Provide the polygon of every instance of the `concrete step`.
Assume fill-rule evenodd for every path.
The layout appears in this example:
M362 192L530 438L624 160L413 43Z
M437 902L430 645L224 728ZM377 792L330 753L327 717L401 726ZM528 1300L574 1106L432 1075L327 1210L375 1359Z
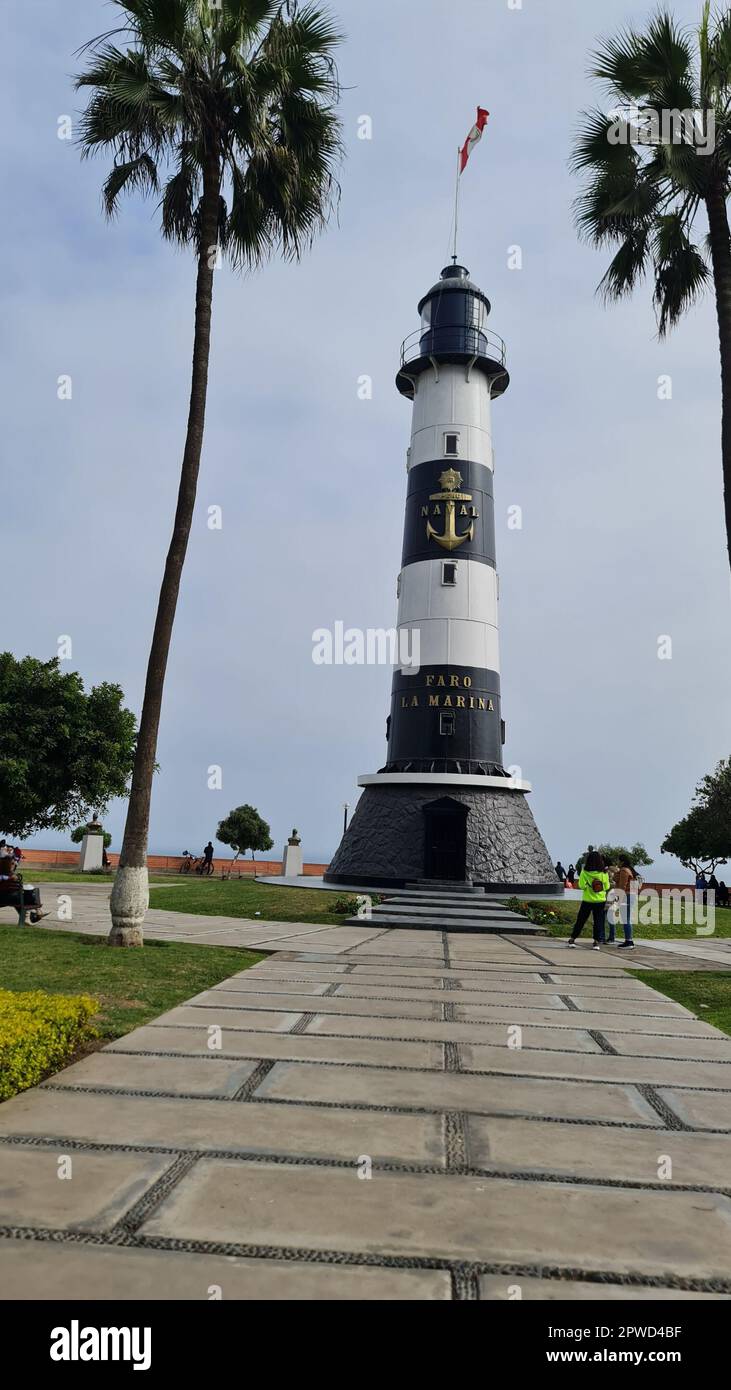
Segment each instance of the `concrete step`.
M458 892L464 894L484 895L484 889L476 887L472 884L453 880L422 879L414 881L406 881L405 890L412 890Z
M347 925L365 926L370 925L379 928L385 927L467 932L487 934L510 935L543 936L547 934L545 928L536 925L523 918L508 918L467 916L447 919L442 915L436 916L419 916L396 914L367 918L352 917L344 919Z
M423 908L437 908L446 912L508 912L506 906L498 902L490 902L484 897L475 902L473 898L449 898L445 893L442 898L430 897L419 898L413 897L398 897L392 898L390 893L388 898L380 904L386 908L412 908L417 911Z
M429 904L415 905L389 902L371 907L373 918L388 916L432 917L437 915L447 920L457 917L463 918L468 917L477 920L490 920L496 918L521 922L527 920L518 914L496 908L476 908L470 903L461 907L451 904Z

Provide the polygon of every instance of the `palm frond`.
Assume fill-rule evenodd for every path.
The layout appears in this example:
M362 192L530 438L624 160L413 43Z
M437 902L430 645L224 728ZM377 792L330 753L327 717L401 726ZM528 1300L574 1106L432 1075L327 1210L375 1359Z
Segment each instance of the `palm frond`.
M142 153L137 158L115 164L104 184L102 194L106 215L111 218L117 212L117 203L120 193L124 190L137 189L145 193L156 192L158 187L158 175L155 160L148 153Z
M200 197L202 181L200 165L191 148L184 144L179 151L177 171L166 182L161 205L161 222L164 238L186 245L195 240L197 232L196 213Z
M674 212L658 219L653 236L652 253L655 269L654 301L659 315L658 330L661 337L665 336L705 289L710 273L707 263L696 245L689 238L682 213Z
M90 91L78 130L84 155L109 148L115 161L105 185L105 205L114 210L122 191L164 189L159 203L163 236L181 244L199 246L204 189L213 190L211 170L218 170L220 244L238 266L257 264L275 251L296 258L326 223L339 194L335 171L342 155L341 128L336 110L339 88L333 53L340 37L330 15L316 5L278 0L227 0L221 12L211 10L207 0L113 0L124 17L129 46L125 51L114 30L93 43L77 85Z
M646 274L650 264L649 227L644 227L632 231L621 244L598 287L599 293L607 300L618 300L630 294Z

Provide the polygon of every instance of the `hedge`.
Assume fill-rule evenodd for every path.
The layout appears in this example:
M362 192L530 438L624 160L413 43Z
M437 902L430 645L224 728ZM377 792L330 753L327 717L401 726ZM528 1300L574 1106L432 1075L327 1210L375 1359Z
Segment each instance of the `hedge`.
M80 1044L97 1036L98 1032L88 1022L99 1009L99 1001L87 995L63 995L37 991L18 993L0 989L0 1101L36 1084L68 1061Z

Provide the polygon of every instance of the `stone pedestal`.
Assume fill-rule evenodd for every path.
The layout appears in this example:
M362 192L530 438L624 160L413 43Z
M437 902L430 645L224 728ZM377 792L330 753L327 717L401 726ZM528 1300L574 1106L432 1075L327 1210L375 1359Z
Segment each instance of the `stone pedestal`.
M303 857L301 844L295 844L289 843L284 847L283 858L283 875L286 877L292 877L301 876L303 872Z
M86 833L82 841L79 856L79 867L81 871L89 871L102 868L103 864L103 834Z
M420 785L415 783L366 785L352 819L325 876L326 881L374 887L398 886L430 877L426 819L433 804L456 803L466 821L463 880L493 891L559 895L563 892L546 847L536 825L525 792L515 789L458 785Z

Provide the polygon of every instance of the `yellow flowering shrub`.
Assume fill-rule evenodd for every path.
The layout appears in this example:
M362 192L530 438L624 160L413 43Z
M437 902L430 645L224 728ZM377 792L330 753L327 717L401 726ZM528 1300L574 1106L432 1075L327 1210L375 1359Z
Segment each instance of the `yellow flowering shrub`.
M80 1044L99 1035L89 1021L99 1010L99 1001L87 995L61 995L38 991L18 993L0 989L0 1101L36 1084L68 1061Z

